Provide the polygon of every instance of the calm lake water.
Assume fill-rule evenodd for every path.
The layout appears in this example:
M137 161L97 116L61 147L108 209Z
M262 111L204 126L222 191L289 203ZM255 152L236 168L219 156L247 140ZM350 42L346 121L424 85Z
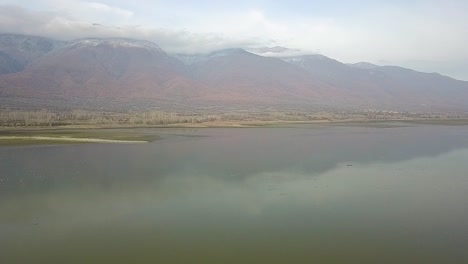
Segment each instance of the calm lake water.
M468 126L399 125L387 127L320 126L312 125L287 128L205 129L145 129L161 135L161 139L152 143L132 145L92 144L77 145L0 147L0 263L313 263L408 263L468 263Z

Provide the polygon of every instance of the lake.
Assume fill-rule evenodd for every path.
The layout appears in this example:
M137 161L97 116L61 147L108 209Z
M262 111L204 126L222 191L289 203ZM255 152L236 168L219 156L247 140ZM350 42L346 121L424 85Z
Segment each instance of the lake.
M406 263L468 263L468 126L445 126L392 123L385 126L363 125L309 125L275 128L140 129L145 132L158 134L162 139L146 144L95 144L36 146L0 146L0 263Z

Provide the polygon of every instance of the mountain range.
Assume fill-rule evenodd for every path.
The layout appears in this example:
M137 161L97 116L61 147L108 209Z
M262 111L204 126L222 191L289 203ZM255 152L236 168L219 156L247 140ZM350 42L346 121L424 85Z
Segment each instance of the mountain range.
M321 108L340 109L390 109L400 111L468 111L468 83L435 73L423 73L395 66L379 66L364 62L353 64L345 64L319 54L289 57L266 57L241 49L227 49L205 54L168 54L153 42L130 39L82 39L66 42L41 37L10 34L0 34L0 102L3 107L27 108L42 107L71 108L105 108L128 107L141 108L150 107L171 108L211 107L224 108L263 107L317 109Z

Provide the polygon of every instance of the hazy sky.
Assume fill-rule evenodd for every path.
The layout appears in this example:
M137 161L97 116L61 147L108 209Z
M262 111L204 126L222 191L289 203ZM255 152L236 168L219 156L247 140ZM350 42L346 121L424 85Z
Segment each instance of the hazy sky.
M0 0L0 32L35 34L67 40L84 37L130 37L154 41L167 51L189 53L202 52L231 47L251 48L277 45L299 50L303 53L320 53L343 62L367 61L378 64L392 64L429 72L437 72L468 81L468 14L468 0L427 0L423 1L381 0L317 1L307 0L271 1L207 1L117 0L113 1L107 0L86 1L82 0Z

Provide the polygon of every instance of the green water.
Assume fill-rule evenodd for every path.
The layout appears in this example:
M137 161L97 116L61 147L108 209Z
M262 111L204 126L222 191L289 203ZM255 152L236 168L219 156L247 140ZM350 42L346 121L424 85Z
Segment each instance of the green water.
M377 127L329 126L311 125L290 128L206 129L144 129L137 132L160 134L161 139L148 144L128 145L93 144L48 146L0 146L0 263L468 263L468 126L442 126L420 125Z

